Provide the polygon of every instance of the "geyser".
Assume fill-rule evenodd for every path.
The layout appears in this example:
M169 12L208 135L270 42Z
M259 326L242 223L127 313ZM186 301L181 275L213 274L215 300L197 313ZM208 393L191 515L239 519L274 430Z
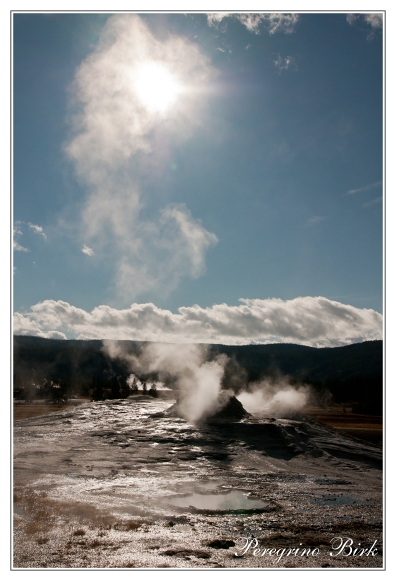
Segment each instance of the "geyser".
M220 391L220 392L215 402L213 402L211 408L207 409L205 413L199 417L199 421L227 420L231 421L239 420L252 416L244 408L242 404L234 395L227 391ZM169 410L169 414L174 416L181 417L188 420L190 415L185 411L190 409L190 394L188 393L180 397L174 405Z
M103 347L108 356L126 361L132 376L154 377L156 383L176 389L181 395L170 412L193 423L210 420L240 420L252 414L278 418L292 418L301 412L311 399L310 389L304 385L291 385L287 377L267 378L248 384L246 371L226 355L213 352L203 345L195 344L177 344L151 343L146 345L137 352L129 352L122 342L104 340Z

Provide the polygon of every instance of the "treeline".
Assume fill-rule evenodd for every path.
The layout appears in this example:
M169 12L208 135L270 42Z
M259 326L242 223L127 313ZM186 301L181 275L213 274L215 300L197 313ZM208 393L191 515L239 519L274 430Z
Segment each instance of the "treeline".
M90 397L94 400L117 399L124 399L131 395L138 393L139 388L135 377L130 385L126 379L119 376L115 376L108 378L104 378L92 377L90 381L86 381L82 387L78 388L71 378L64 378L55 381L46 379L40 384L36 384L27 382L23 386L15 382L13 394L15 399L28 401L41 400L53 402L60 402L79 397ZM152 383L150 388L145 381L141 382L142 392L153 397L158 397L158 393L156 384Z
M221 386L237 393L244 390L248 384L266 378L276 381L276 377L286 378L289 383L310 385L318 401L326 405L332 401L338 403L351 402L356 412L382 413L382 341L370 341L343 347L319 349L297 345L279 344L275 345L231 346L215 345L207 346L208 356L210 360L223 353L229 357ZM111 359L103 349L103 344L100 340L84 341L64 341L16 336L14 340L14 397L22 399L45 399L56 400L84 396L99 400L103 399L127 397L135 388L127 383L131 371L124 359ZM160 380L154 372L138 376L141 386L146 385L146 391L152 395L156 390L151 391L149 384L154 384ZM131 353L138 354L147 342L122 341L124 349ZM177 388L176 378L169 375L164 381L168 388Z
M382 415L383 407L383 379L382 375L372 376L352 376L342 380L329 376L324 382L316 381L311 381L308 377L304 383L311 386L319 402L328 404L332 402L340 404L348 404L351 408L352 412L365 414Z
M92 379L91 388L93 400L98 401L108 399L124 399L133 394L137 394L139 390L136 378L133 381L131 385L130 385L125 381L120 378L114 377L112 379L105 381L95 378ZM158 397L157 385L153 382L150 388L149 388L144 380L142 383L142 392L153 397Z

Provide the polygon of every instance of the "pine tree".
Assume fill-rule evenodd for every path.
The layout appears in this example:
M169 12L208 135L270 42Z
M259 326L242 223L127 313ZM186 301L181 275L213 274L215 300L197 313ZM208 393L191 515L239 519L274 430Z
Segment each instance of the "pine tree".
M121 398L126 399L130 394L130 388L128 383L124 380L121 381L120 396Z
M120 392L120 388L119 384L118 379L117 377L113 377L111 380L111 399L119 399L121 395Z
M155 383L153 383L150 388L149 393L152 397L158 397L157 388Z
M93 388L93 392L92 396L93 400L103 400L104 396L103 387L100 381L95 377L93 377L91 383L91 387Z

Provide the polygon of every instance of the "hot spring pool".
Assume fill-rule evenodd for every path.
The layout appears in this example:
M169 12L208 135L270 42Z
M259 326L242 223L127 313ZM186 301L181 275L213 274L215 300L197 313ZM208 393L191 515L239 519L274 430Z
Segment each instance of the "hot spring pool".
M178 496L166 499L166 503L181 508L188 508L192 507L199 510L228 511L238 511L264 509L270 504L259 499L250 498L247 494L237 490L232 491L212 494L203 494L195 492L187 496Z

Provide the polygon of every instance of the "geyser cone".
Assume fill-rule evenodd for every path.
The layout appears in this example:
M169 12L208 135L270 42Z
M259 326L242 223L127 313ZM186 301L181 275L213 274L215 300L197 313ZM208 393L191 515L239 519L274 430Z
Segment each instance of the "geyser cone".
M233 395L226 391L221 391L214 405L210 409L205 411L204 415L198 421L227 420L232 421L244 419L251 416L244 408L240 401ZM173 406L169 409L169 413L172 415L189 419L186 415L185 410L188 406L185 404L188 402L189 394L187 394L180 397Z

